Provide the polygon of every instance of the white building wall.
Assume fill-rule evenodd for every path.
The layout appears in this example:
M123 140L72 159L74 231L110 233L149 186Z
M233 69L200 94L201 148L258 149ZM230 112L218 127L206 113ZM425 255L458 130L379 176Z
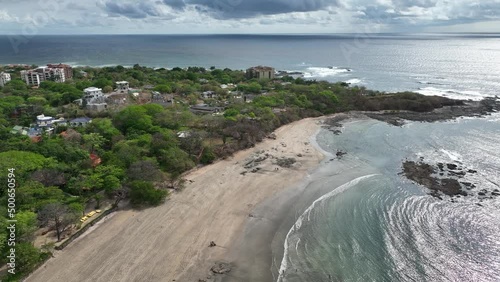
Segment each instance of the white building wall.
M11 75L8 73L2 73L4 72L0 73L0 87L6 86L5 85L6 83L10 81L11 81Z
M42 79L39 73L29 70L27 71L21 71L21 77L26 83L27 84L31 86L39 86L42 81Z

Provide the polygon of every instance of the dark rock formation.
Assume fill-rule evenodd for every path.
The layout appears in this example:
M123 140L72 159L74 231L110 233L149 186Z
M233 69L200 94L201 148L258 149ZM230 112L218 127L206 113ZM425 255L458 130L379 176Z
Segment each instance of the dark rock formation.
M380 112L371 112L365 113L368 117L389 123L396 126L403 126L405 120L427 122L432 122L455 119L461 117L479 117L488 115L496 111L500 111L500 99L494 98L486 98L481 101L457 101L456 105L446 106L427 112L400 111Z
M296 163L296 159L292 158L281 158L276 160L276 164L281 167L286 168L291 168Z
M340 150L337 150L336 154L337 158L341 159L343 156L347 154L348 153Z
M422 162L406 161L403 165L403 172L407 178L411 180L432 190L430 194L435 197L442 199L440 196L441 193L448 196L457 196L459 195L466 196L469 194L462 190L462 186L457 179L449 178L440 178L436 176L436 168L428 164Z
M211 271L216 274L225 274L231 271L231 265L227 263L223 262L217 262L213 267L212 265Z

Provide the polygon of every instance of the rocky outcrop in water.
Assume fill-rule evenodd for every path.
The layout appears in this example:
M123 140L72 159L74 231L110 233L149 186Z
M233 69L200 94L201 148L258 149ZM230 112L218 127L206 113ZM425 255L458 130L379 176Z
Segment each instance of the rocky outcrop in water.
M431 191L430 195L431 195L440 199L442 194L449 196L455 196L459 195L463 196L467 196L468 194L457 179L445 177L441 177L437 174L438 170L444 170L444 166L441 165L437 168L430 165L422 162L406 161L403 165L403 171L406 177L411 180L430 189Z
M342 132L342 126L343 128L342 121L354 117L354 115L350 114L339 113L332 116L323 121L323 125L322 127L329 130L330 131L334 134L339 136Z
M500 99L496 97L494 98L486 98L481 101L463 101L463 105L447 106L428 112L397 111L373 112L364 112L369 117L378 120L383 121L396 126L400 126L404 125L406 120L412 121L431 122L455 119L459 117L479 117L488 115L494 112L500 111Z
M482 190L478 190L477 184L465 180L471 175L479 173L475 170L466 168L459 164L451 163L438 163L435 165L431 165L423 162L423 158L419 162L413 161L407 161L403 163L403 174L409 179L417 183L426 187L431 190L429 194L442 200L444 196L452 197L453 202L455 197L476 196L481 201L495 197L500 196L500 190L497 189L490 191L481 186Z

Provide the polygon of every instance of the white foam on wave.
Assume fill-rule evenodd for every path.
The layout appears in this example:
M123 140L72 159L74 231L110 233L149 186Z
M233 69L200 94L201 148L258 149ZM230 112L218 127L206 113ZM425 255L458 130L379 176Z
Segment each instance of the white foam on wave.
M287 234L285 240L284 245L284 249L283 258L280 267L277 282L283 282L285 277L285 273L288 268L288 260L289 248L288 243L291 235L302 227L302 225L305 220L310 221L310 216L311 212L316 206L318 204L324 201L353 187L362 181L378 175L380 174L372 174L357 178L342 185L330 192L324 195L313 202L311 206L306 209L291 228ZM298 248L299 241L295 244L295 248Z
M92 65L94 64L80 64L74 63L76 64L68 64L71 65L73 67L77 67L82 68L86 67L95 68L115 67L119 66L118 65L122 66L127 69L130 69L134 67L131 65L110 64Z
M304 72L304 78L322 78L336 76L342 73L343 73L350 72L348 71L350 70L341 68L333 67L308 67Z
M62 62L62 64L66 64L72 66L77 66L78 64L78 62L71 61L73 62Z
M351 84L362 84L362 80L355 78L353 79L352 79L345 81L346 83Z
M498 113L494 113L489 117L487 119L488 122L500 122L500 113L496 112Z
M416 91L417 93L428 96L440 96L449 98L454 99L471 99L469 100L479 101L487 97L491 97L493 96L484 95L479 92L475 91L463 91L452 89L444 89L432 87L424 87Z
M444 149L440 149L440 151L449 157L452 161L461 162L462 160L462 155L457 152L452 152Z
M428 81L423 80L425 81L418 81L419 84L432 85L445 85L447 84L434 82Z

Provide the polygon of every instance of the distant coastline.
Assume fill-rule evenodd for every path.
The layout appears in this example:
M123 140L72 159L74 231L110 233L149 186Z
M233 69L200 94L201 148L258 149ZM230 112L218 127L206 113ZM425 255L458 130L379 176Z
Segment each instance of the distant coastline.
M460 99L477 99L498 94L500 87L499 73L495 62L489 58L496 58L497 34L413 34L409 35L391 34L289 35L224 34L220 35L67 35L63 36L49 35L28 37L15 49L7 36L0 36L0 65L19 63L44 65L48 63L66 63L77 66L132 66L137 63L142 66L171 68L195 66L240 69L245 69L253 65L270 65L279 70L304 72L312 79L334 82L343 81L357 81L357 85L385 92L415 91L428 95L439 95ZM349 73L327 71L330 66L352 69Z

